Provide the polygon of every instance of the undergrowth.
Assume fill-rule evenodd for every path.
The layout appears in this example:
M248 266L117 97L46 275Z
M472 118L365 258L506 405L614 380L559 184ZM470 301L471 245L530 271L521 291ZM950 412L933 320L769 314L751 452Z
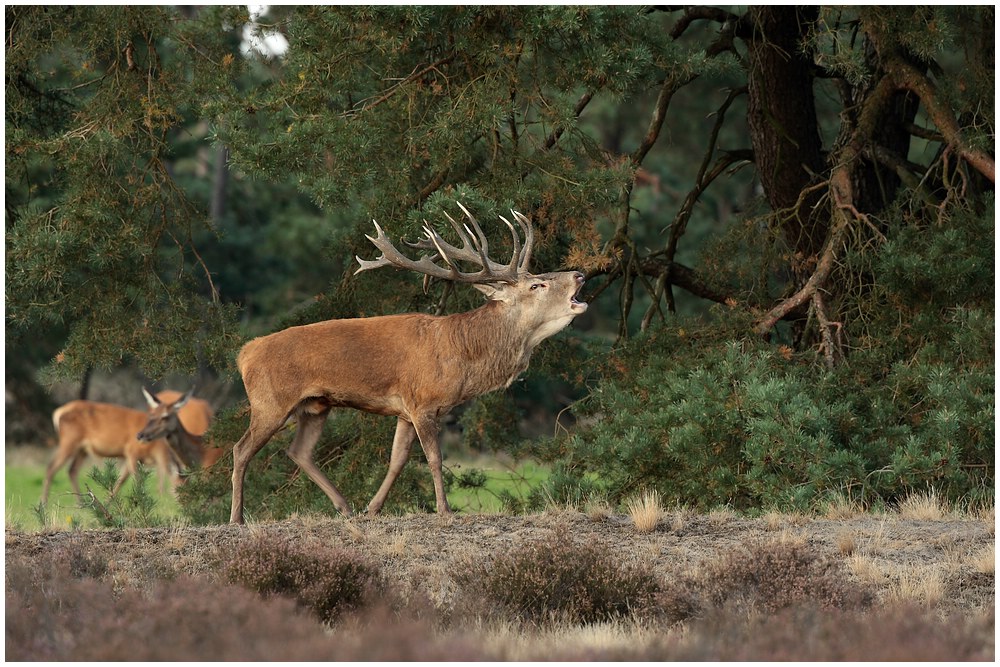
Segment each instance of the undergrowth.
M648 568L621 562L611 553L594 545L575 543L567 530L557 530L549 538L520 545L493 558L470 563L455 573L456 582L468 593L464 599L473 611L486 616L512 618L534 624L542 624L556 619L576 623L592 623L629 615L647 617L655 611L660 585Z
M544 565L545 558L583 557L585 573L565 587L562 609L578 611L575 622L546 615L538 604L529 615L549 633L519 632L514 640L489 641L490 625L468 617L441 618L421 609L394 607L367 597L363 606L333 605L343 612L334 623L321 623L314 608L302 604L300 584L306 573L323 578L322 566L364 561L360 554L297 556L282 564L260 552L271 545L285 555L296 552L277 542L257 541L234 559L243 565L289 581L267 586L287 593L262 595L218 577L182 575L119 588L109 566L98 562L121 554L83 554L80 550L62 549L6 564L6 659L11 660L53 661L269 660L298 661L421 660L643 660L993 660L993 611L942 616L937 610L903 603L870 607L833 590L823 579L829 574L806 549L764 546L723 561L698 582L687 581L687 592L700 600L700 607L676 633L674 621L661 617L630 621L644 639L596 647L551 638L604 616L593 609L614 610L623 599L642 600L651 613L659 607L649 575L612 565L597 549L574 547L562 538L513 549L477 574L494 577L484 588L470 585L474 577L465 577L458 593L467 599L488 590L483 607L499 599L530 597L526 585L511 597L500 592L504 583L535 581L545 570L566 577L566 568ZM762 575L778 577L791 565L793 585L747 584L751 562L765 562ZM496 565L522 562L526 576ZM732 564L737 572L726 579L717 574ZM597 584L601 592L584 592L581 583ZM326 576L327 585L349 572L341 567L340 574ZM632 595L615 587L632 582ZM509 623L500 612L494 612L494 622ZM819 595L807 591L818 583ZM738 596L744 604L729 604ZM722 593L732 585L735 594Z

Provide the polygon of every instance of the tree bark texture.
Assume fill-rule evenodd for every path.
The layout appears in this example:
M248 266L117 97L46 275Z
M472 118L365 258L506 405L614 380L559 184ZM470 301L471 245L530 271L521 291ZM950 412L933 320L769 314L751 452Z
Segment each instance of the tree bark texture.
M829 222L826 213L813 211L822 194L817 190L803 197L802 192L810 183L812 174L822 174L824 163L813 92L813 67L810 59L801 53L800 45L810 23L818 17L818 7L761 6L749 9L753 34L748 41L749 76L748 83L748 120L757 169L764 191L771 206L783 218L782 231L791 248L805 261L819 253L823 246Z

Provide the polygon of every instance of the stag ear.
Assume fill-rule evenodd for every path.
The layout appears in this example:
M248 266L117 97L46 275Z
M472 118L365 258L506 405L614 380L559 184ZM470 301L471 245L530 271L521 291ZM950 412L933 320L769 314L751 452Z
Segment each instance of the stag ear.
M142 391L148 405L150 409L157 407L161 402L144 387L142 387Z
M508 302L511 298L508 283L499 282L497 283L474 283L473 287L484 294L488 300Z

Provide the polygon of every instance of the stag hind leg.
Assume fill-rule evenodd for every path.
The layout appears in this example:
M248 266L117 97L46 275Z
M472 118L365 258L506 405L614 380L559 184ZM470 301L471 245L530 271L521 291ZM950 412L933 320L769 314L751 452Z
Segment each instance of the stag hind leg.
M391 456L388 471L385 478L377 492L369 504L367 510L369 514L377 514L382 508L391 488L408 459L411 445L416 435L416 431L412 423L399 416L393 442Z
M301 407L298 412L298 429L295 437L287 452L289 456L307 475L310 479L320 487L342 514L349 517L352 513L345 499L321 470L316 465L313 459L313 450L321 434L323 426L329 413L329 408L318 413L312 413Z

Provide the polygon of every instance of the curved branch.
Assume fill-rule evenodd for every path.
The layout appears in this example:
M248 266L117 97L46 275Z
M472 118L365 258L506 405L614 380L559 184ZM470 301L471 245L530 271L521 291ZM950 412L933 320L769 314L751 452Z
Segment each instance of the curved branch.
M670 37L675 40L682 36L683 34L694 21L701 20L709 20L724 24L730 22L735 24L741 22L741 17L721 8L705 6L697 6L693 7L686 7L683 14L671 30Z
M711 284L703 275L691 268L677 262L661 260L654 256L650 256L640 260L639 267L644 275L661 279L665 277L666 281L683 289L696 296L718 303L731 303L734 298L731 292Z
M852 218L847 214L860 215L854 205L850 170L848 166L859 157L854 147L849 146L844 149L844 157L834 169L829 184L829 190L834 202L833 225L823 250L817 262L816 269L799 291L772 308L758 323L754 329L757 335L765 336L776 323L811 300L823 286L832 270L845 232Z
M918 96L923 103L929 116L940 131L946 141L964 159L991 182L995 182L995 163L991 156L970 146L963 135L954 113L940 99L932 82L914 67L898 56L893 55L887 59L887 69L898 87L912 92Z
M646 132L640 144L630 156L631 161L635 167L639 167L649 151L656 142L665 119L666 113L673 96L679 89L696 79L698 75L688 72L677 77L669 76L664 82L659 94Z

